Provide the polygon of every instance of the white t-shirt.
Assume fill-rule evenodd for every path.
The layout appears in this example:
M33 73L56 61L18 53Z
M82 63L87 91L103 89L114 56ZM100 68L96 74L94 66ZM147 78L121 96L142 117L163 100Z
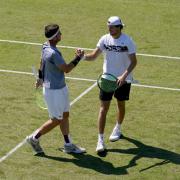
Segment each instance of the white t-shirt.
M105 34L107 35L102 36L97 44L97 48L99 48L103 53L104 58L103 71L104 73L108 73L112 74L117 77L123 74L128 67L130 63L130 60L128 54L131 54L136 53L136 48L134 43L131 38L127 35L123 33L122 33L118 39L114 39L110 34ZM131 72L126 79L127 80L132 80L132 72Z

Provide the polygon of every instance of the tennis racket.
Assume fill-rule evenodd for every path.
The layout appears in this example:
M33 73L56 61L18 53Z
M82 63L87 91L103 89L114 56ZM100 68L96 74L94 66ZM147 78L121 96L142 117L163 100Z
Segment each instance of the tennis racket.
M39 87L35 89L35 101L39 108L40 107L42 109L47 109L47 106L43 96L43 88L41 87ZM36 80L38 79L38 74L36 69L33 65L32 70L32 72Z
M117 85L117 79L118 81L117 77L116 77L113 75L108 73L105 73L101 74L97 80L98 87L105 92L110 93L116 91L119 87L118 83ZM140 83L136 80L128 80L125 82L130 83Z

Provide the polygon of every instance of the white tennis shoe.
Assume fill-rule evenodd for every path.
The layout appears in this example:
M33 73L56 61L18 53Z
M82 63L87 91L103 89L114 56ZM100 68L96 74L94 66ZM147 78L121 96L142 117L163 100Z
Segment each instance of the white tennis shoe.
M105 151L106 148L104 142L102 140L98 140L96 150L96 152L101 152Z
M28 136L27 135L26 140L31 146L35 153L33 154L35 155L40 154L45 152L43 150L39 143L39 140L35 141L32 136Z
M109 138L110 141L113 142L114 142L120 139L121 135L120 129L116 127L115 126Z
M86 152L86 149L81 147L76 146L78 145L72 144L67 144L69 145L65 144L64 147L63 152L68 153L81 154Z

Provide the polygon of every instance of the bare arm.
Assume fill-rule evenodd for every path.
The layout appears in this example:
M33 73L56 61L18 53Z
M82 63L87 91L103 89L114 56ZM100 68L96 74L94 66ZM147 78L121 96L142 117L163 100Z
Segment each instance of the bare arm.
M129 66L122 75L118 77L118 84L121 85L125 82L126 77L128 76L131 71L132 73L132 71L135 67L137 63L136 54L134 53L132 54L131 55L130 53L129 58L131 62Z
M79 62L83 56L84 55L84 51L79 49L76 50L76 55L74 59L68 64L65 63L65 64L58 65L60 66L58 68L62 71L66 73L69 73Z
M58 68L62 71L66 73L69 73L75 66L70 62L69 64L65 64L67 63L59 65Z
M94 60L100 55L102 51L98 48L97 48L90 53L84 55L84 60L90 61Z

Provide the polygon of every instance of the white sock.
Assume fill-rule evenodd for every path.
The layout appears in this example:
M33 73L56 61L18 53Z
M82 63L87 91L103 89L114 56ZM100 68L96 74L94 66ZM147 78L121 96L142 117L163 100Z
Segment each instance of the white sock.
M98 141L104 141L104 134L98 134Z
M120 124L117 122L115 126L115 128L119 129L120 131L121 129L121 124Z
M34 137L37 135L37 134L39 130L38 128L32 135L33 140L37 142L38 141L40 141Z

